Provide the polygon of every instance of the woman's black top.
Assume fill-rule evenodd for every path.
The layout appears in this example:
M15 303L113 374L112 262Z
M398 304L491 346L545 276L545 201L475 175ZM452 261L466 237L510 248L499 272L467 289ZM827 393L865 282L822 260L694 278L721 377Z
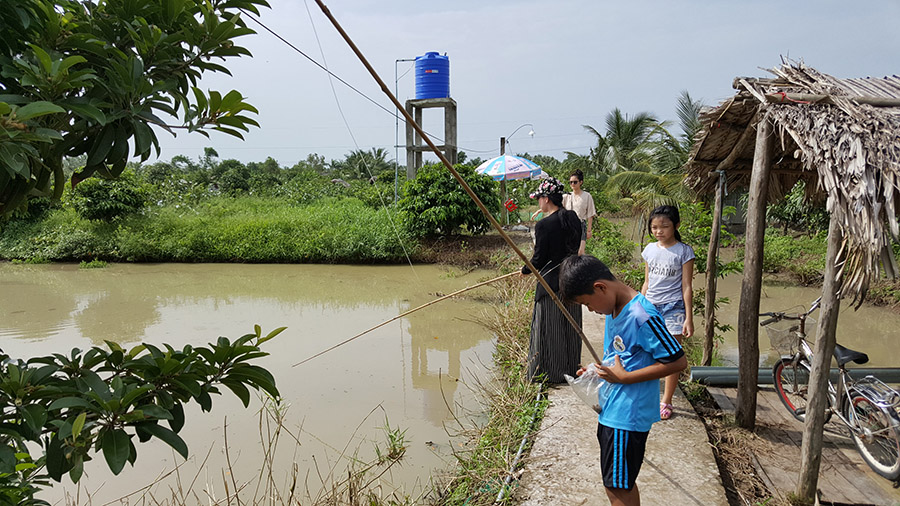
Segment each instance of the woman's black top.
M575 212L561 208L549 216L537 221L535 228L535 245L531 263L538 270L555 292L559 291L558 283L559 264L567 257L577 253L580 244L582 224ZM539 300L548 295L542 284L538 283L535 294L535 301ZM522 273L527 274L531 273L527 266L523 266Z

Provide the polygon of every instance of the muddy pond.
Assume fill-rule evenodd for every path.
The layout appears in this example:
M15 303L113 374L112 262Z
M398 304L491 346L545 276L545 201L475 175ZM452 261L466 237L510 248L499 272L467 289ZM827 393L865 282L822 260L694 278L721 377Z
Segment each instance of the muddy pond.
M384 425L403 430L409 446L403 463L384 476L390 484L411 494L421 491L434 473L453 465L452 448L459 445L455 415L480 412L474 384L490 375L494 337L475 321L490 307L491 288L479 288L466 297L444 301L385 326L357 340L298 367L292 365L358 333L438 297L495 276L489 271L464 272L436 266L252 265L234 264L115 264L103 269L79 269L77 265L0 265L0 347L13 357L30 357L103 344L104 339L130 345L139 342L204 345L221 335L236 339L259 323L265 332L283 325L289 329L263 347L272 354L259 362L274 374L285 403L284 426L298 435L299 443L285 436L279 441L273 481L283 487L296 475L301 490L316 493L324 482L343 472L354 455L364 460L373 457L375 444L385 450ZM139 445L137 467L126 466L120 477L113 477L100 458L86 465L86 476L78 488L67 479L44 497L49 500L103 505L155 483L149 490L158 501L172 496L172 490L190 489L201 499L224 494L223 481L252 482L262 469L267 418L260 416L261 401L256 398L246 410L232 394L215 397L211 414L190 408L183 434L192 454L187 463L159 441ZM875 367L900 367L900 314L890 309L864 306L858 311L842 308L837 341L868 353ZM765 283L760 310L784 310L816 299L818 289ZM719 281L719 295L732 299L720 310L720 321L735 325L741 276L735 275ZM727 333L720 348L726 366L737 363L735 330ZM760 332L761 365L772 363L778 356L770 350L765 332ZM225 435L232 465L225 463ZM135 504L141 494L129 496L126 503ZM696 277L695 288L705 286L702 276ZM180 464L179 472L160 478Z
M318 491L323 480L340 479L352 457L371 459L376 444L386 449L384 426L404 430L409 446L404 461L385 476L388 482L412 494L427 484L432 471L451 466L457 415L466 410L478 411L473 378L486 378L492 362L493 336L475 321L489 306L475 297L453 298L421 310L298 367L292 365L373 326L438 297L495 276L492 271L463 272L432 266L357 266L204 264L112 265L104 269L79 269L77 265L0 265L0 347L11 356L23 358L100 345L107 339L125 345L139 342L204 345L222 335L233 339L251 331L258 322L266 332L283 325L289 328L263 347L272 354L258 362L274 374L286 405L285 426L299 436L299 444L285 435L279 440L276 484L287 484L296 472L301 490ZM43 498L54 502L68 496L68 502L103 504L157 482L150 490L157 499L172 497L171 488L191 489L201 498L223 494L223 477L240 483L253 480L262 468L260 398L246 410L231 393L214 397L212 413L189 408L183 435L192 455L174 476L159 478L184 460L159 441L139 444L136 467L129 466L116 478L107 470L102 456L87 464L79 491L67 478ZM226 422L231 467L226 466L224 448ZM479 288L466 294L492 295L492 288ZM140 493L126 501L135 505Z

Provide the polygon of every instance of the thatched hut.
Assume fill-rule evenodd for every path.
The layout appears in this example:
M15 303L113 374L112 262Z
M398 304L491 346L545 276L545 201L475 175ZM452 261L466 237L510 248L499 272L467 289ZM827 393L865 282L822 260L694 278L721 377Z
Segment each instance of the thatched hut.
M701 194L716 193L717 219L721 213L721 197L725 188L745 187L749 192L744 273L738 321L739 363L737 422L748 429L755 425L757 368L759 355L758 320L766 203L780 200L800 179L805 180L808 197L824 199L831 217L825 278L808 413L813 413L804 436L804 448L810 440L812 456L821 448L821 430L824 419L825 374L830 364L840 297L847 296L858 305L882 268L892 275L898 273L889 244L900 235L897 216L900 193L900 77L837 79L799 63L787 62L769 71L773 78L736 78L732 86L739 91L732 98L701 114L702 127L686 167L686 184ZM719 221L715 221L710 246L707 295L707 347L711 349L711 301L715 296L715 256ZM814 492L817 462L801 469L801 487L812 485ZM804 497L809 491L805 489L797 491Z
M724 170L727 187L749 187L757 125L764 115L772 121L776 138L768 180L767 202L775 202L788 193L798 180L805 180L808 196L815 199L827 198L827 209L840 223L845 236L847 267L851 276L844 281L841 293L857 300L863 296L870 282L879 270L879 261L893 237L900 235L897 218L900 174L900 77L839 79L821 73L807 66L786 64L770 71L776 78L735 78L733 85L739 92L715 109L705 110L701 117L703 126L686 167L687 184L700 194L713 194L719 175L711 176L711 171ZM895 267L889 262L885 267L890 271Z

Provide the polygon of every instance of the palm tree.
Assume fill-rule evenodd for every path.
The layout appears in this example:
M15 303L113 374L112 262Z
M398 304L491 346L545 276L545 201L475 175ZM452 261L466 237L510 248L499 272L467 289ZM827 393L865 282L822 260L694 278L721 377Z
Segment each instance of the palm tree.
M646 171L651 168L652 158L652 138L659 121L650 113L640 113L630 118L617 108L606 116L606 133L602 134L593 127L586 125L582 126L597 137L597 147L591 150L590 156L593 167L602 173L613 175L623 171L641 170Z
M682 167L687 160L696 132L700 130L699 114L702 104L692 99L687 91L683 91L678 100L677 113L682 134L677 137L669 133L669 122L659 122L650 115L638 115L632 120L622 117L617 108L607 118L608 133L599 140L597 151L602 152L606 141L606 153L623 153L625 156L616 156L615 160L623 159L626 163L617 162L619 168L606 183L606 190L615 194L637 213L643 215L659 205L672 204L689 199L689 193L682 183L683 177ZM622 147L615 150L612 141Z
M367 179L376 178L379 174L389 171L393 173L393 160L389 158L389 153L383 148L371 148L369 151L355 150L346 155L344 161L332 161L332 170L345 179Z

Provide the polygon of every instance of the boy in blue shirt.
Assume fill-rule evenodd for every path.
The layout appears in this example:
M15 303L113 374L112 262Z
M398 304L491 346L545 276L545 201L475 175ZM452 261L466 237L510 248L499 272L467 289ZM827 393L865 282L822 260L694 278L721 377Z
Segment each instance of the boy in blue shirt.
M569 256L561 265L559 276L560 291L566 300L578 302L593 312L606 315L603 362L614 357L614 364L609 367L598 364L599 375L614 385L598 417L598 438L601 449L601 467L604 484L611 506L640 505L640 495L635 482L643 460L646 441L652 424L659 420L659 379L685 369L687 362L680 344L666 329L665 323L653 305L643 295L615 278L607 266L593 256Z

